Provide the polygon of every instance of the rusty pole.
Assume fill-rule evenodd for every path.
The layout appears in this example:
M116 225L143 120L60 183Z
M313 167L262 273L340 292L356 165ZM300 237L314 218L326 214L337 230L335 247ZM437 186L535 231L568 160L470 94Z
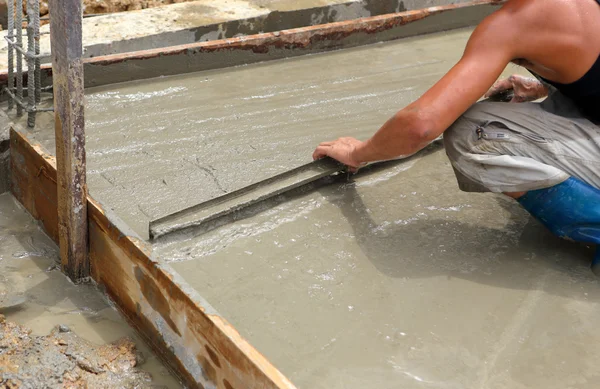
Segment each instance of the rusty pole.
M82 55L82 0L50 0L50 22L54 96L57 169L59 240L62 269L73 281L80 281L89 275L86 170L84 120L84 87Z

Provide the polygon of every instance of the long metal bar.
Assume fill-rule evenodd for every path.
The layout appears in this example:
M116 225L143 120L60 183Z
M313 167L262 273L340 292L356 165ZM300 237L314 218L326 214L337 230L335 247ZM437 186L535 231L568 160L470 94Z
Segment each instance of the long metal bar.
M73 280L77 282L89 276L87 206L86 164L84 119L84 80L82 54L82 0L50 0L50 24L55 116L57 171L58 221L59 244L63 271Z
M26 56L27 59L28 75L27 83L28 111L27 125L34 128L36 115L35 110L36 101L35 82L35 59L30 56ZM34 13L35 11L34 3L39 4L37 0L27 0L27 32L28 52L33 54L35 49L34 42L34 33L35 17ZM39 20L39 13L37 18Z
M41 102L41 62L39 54L40 54L40 5L38 0L33 2L34 16L34 21L33 32L34 42L35 64L35 103L37 104Z
M153 240L174 232L201 226L218 218L223 217L242 210L260 202L270 199L279 195L336 173L343 171L346 167L331 159L327 158L309 163L299 167L251 185L208 201L193 206L162 218L150 222L150 235Z
M22 50L22 32L23 16L22 12L23 4L22 0L16 0L16 10L15 8L16 16L15 22L16 36L16 44L15 48L20 47ZM23 71L22 67L23 57L21 51L17 48L16 59L16 71L17 75L16 84L17 91L16 95L22 102L23 98ZM23 107L17 103L17 115L20 116L23 114Z
M14 37L14 0L9 0L7 3L8 14L7 29L7 36L11 41ZM8 47L8 87L9 89L14 87L14 51L13 46L9 44ZM14 105L14 101L11 96L8 100L8 109L12 110Z

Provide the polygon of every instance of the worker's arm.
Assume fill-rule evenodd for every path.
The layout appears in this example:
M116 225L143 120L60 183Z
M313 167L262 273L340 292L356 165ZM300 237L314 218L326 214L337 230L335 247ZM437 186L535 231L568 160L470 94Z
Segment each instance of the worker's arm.
M519 36L518 23L510 19L514 16L503 9L490 16L478 26L470 38L462 58L444 77L416 101L397 113L384 124L371 138L364 142L351 138L342 138L335 141L321 143L316 149L313 155L314 160L328 155L354 169L368 162L392 159L400 156L412 154L424 147L442 133L461 115L482 96L486 93L498 78L508 63L519 55L517 48Z

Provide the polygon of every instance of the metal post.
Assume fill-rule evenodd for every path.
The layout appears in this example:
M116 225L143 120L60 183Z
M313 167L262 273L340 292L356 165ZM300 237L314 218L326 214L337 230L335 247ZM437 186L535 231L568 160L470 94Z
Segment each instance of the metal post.
M16 7L15 11L16 15L15 27L16 31L16 44L22 48L22 34L23 14L22 10L23 6L22 0L16 0ZM18 100L23 101L23 79L22 70L23 56L21 52L17 49L16 53L17 85L16 95ZM23 112L23 108L21 104L17 104L17 115L21 116Z
M59 243L63 270L71 279L78 281L89 275L87 212L87 196L84 119L84 89L82 51L82 0L50 0L50 21L54 98L56 143L58 202Z
M7 35L8 39L12 41L14 38L14 0L9 0L7 3L7 13L8 11L7 20ZM13 46L9 44L8 47L8 90L14 88L14 60L13 55L14 51ZM8 99L8 111L12 110L14 102L11 96L9 94Z

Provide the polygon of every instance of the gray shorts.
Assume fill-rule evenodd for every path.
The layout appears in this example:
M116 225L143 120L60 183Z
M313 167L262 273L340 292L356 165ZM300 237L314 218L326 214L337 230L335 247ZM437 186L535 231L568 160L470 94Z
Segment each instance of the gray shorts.
M480 102L474 105L444 133L444 144L462 190L472 192L519 192L545 188L556 185L573 176L595 187L600 189L600 126L585 118L570 99L556 91L541 103L520 103Z

